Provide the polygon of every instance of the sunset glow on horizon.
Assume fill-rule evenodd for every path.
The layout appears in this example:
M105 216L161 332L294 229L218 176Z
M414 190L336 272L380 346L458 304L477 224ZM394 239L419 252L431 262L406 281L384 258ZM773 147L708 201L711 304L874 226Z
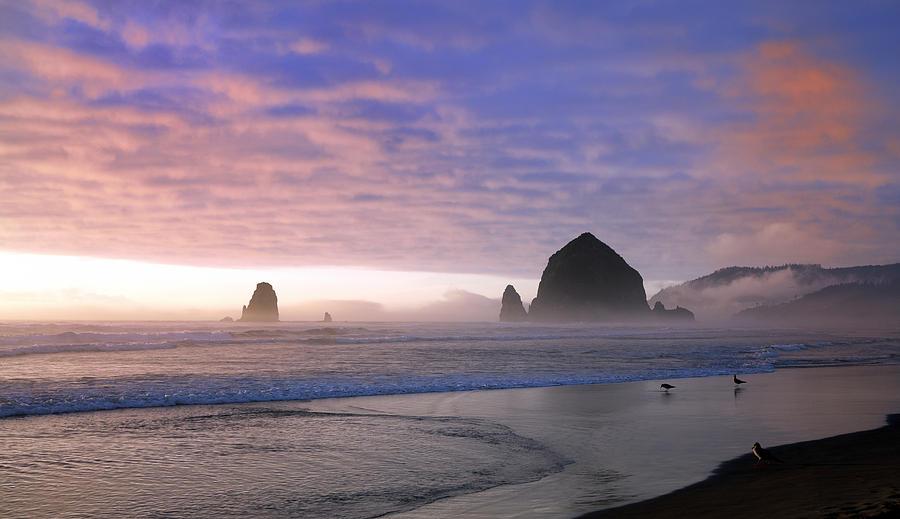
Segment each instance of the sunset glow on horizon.
M498 293L511 281L532 298L537 288L537 279L504 279L495 276L420 272L396 272L354 268L237 269L166 265L94 258L0 253L0 261L7 268L0 272L0 315L7 319L46 319L81 320L101 319L150 320L217 320L225 316L239 318L242 304L247 304L257 281L270 281L278 294L282 320L320 320L326 310L340 320L366 321L387 320L448 320L467 321L489 319L497 310L496 298L479 294L487 287Z
M887 2L767 2L739 3L591 2L164 2L65 0L0 1L0 319L215 319L238 315L259 280L274 284L285 319L316 319L328 310L338 319L490 319L507 282L530 301L548 257L581 232L591 232L613 248L643 275L649 298L656 289L731 265L819 263L829 267L900 262L900 67L898 63L900 4Z

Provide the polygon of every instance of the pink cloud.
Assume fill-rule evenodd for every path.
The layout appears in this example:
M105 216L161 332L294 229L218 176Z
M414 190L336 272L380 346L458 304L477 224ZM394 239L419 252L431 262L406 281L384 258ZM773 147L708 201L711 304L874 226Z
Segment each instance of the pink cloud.
M147 45L150 41L151 35L147 29L131 20L127 20L121 31L121 35L124 41L128 43L132 47L141 48Z
M713 139L717 147L710 163L697 169L719 188L717 197L702 204L709 215L717 215L705 226L713 231L706 239L706 265L711 269L733 264L752 265L807 262L843 265L861 262L896 261L896 256L877 244L880 237L891 233L892 220L871 190L891 180L891 175L877 165L897 160L898 155L890 149L890 135L873 135L870 130L876 124L878 99L867 87L866 79L853 67L813 55L802 43L794 41L765 42L735 59L740 72L731 82L713 82L705 86L716 89L724 98L746 112L747 117L717 125L714 131L706 130L693 137L701 141Z
M97 95L106 90L133 87L141 83L144 74L134 71L128 71L94 58L88 57L63 48L11 39L2 39L0 43L0 65L14 69L25 69L33 75L46 81L53 87L60 87L66 85L77 85L85 89L89 95Z
M840 241L813 232L807 227L802 228L791 222L773 222L765 225L757 231L750 233L724 233L717 236L709 245L709 252L715 259L715 263L721 265L771 265L791 263L818 263L833 257L841 248Z
M318 54L328 50L329 46L327 43L307 37L302 37L295 41L290 47L291 50L299 54Z
M78 21L99 29L109 29L110 25L109 20L101 16L97 9L85 3L74 0L33 0L27 3L35 15L51 23L57 23L64 19L69 19Z
M694 55L661 48L595 59L583 52L581 41L596 33L595 17L569 27L547 7L547 18L520 18L508 34L434 24L434 34L417 26L393 32L381 25L359 22L367 47L354 38L328 40L297 33L220 26L208 12L179 21L165 11L157 18L107 17L84 3L35 3L54 30L63 18L90 25L122 48L79 52L56 44L7 39L0 42L0 65L29 80L29 87L0 98L0 191L4 198L0 241L9 249L214 265L356 265L398 269L510 272L538 276L547 255L578 233L589 229L651 268L662 262L734 261L753 252L760 261L792 255L787 245L804 247L811 259L848 258L847 250L874 249L886 232L870 193L885 177L871 166L880 157L862 143L872 109L860 70L819 57L798 42L765 43L736 55ZM677 105L658 108L672 75L679 96L688 84L727 106L698 115ZM658 23L620 29L608 22L591 52L628 37L682 38L685 32L660 32ZM153 44L174 54L186 47L208 50L193 67L160 59L141 69L142 49ZM272 60L257 68L214 46L219 34L257 49L239 58ZM504 61L520 38L547 52L546 61ZM440 70L439 53L449 48L445 58L463 58L473 69L461 78L455 70ZM727 61L740 67L739 81L724 84L715 69ZM741 111L749 118L723 123L716 115ZM404 47L403 53L377 52L385 40ZM434 71L420 62L420 51L435 56ZM294 76L280 77L282 62L295 65ZM498 35L506 40L496 55L491 43ZM898 155L897 144L887 141L884 153Z
M753 119L748 122L734 123L727 128L723 140L724 168L731 169L726 163L733 162L743 169L753 168L766 179L785 177L795 180L841 180L872 185L884 182L884 177L871 169L875 158L862 141L862 132L871 118L873 107L866 100L866 88L858 73L849 67L811 55L797 42L781 41L764 43L737 60L743 71L735 81L727 86L725 93L753 113Z

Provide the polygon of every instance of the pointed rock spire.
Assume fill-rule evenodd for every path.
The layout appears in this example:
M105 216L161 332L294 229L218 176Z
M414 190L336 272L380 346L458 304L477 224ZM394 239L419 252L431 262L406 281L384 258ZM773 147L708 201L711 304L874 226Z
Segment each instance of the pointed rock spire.
M249 322L270 322L279 321L279 314L277 304L277 296L271 284L264 282L258 283L249 303L243 307L240 321Z
M520 296L512 285L507 285L502 297L502 302L499 320L502 322L520 322L527 320L527 314L525 310Z

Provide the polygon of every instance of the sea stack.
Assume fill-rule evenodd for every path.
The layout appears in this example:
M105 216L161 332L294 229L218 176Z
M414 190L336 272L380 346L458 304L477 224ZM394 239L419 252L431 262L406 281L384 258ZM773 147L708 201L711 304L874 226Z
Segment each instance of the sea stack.
M583 233L550 257L541 277L537 295L533 300L528 316L529 321L560 322L584 321L589 322L646 319L651 313L648 305L641 275L610 247L589 233Z
M499 318L500 322L521 322L527 320L527 314L525 310L520 296L512 285L507 285L502 297L502 304Z
M331 315L328 311L324 313L323 322L332 322L332 320L333 320Z
M652 310L653 315L659 319L664 320L671 320L694 321L696 316L689 310L680 306L676 306L676 308L671 310L666 309L662 302L657 301Z
M239 321L246 322L274 322L279 321L279 314L277 304L277 296L271 284L264 282L258 283L249 303L242 308L242 315Z

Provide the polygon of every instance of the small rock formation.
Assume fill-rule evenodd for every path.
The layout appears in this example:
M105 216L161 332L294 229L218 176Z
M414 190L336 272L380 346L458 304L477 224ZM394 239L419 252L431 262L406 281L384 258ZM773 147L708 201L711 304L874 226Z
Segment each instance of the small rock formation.
M532 303L528 316L529 321L602 321L643 319L651 316L641 275L611 248L589 233L583 233L551 256L541 278L537 294Z
M228 316L221 318L220 321L221 322L233 322L234 320L232 317Z
M521 322L527 320L527 314L525 310L520 296L512 285L507 285L502 297L502 304L499 318L500 322Z
M248 305L245 305L242 310L242 315L239 321L248 322L272 322L279 321L279 316L277 304L277 296L271 284L265 282L257 283L256 288Z
M324 313L323 322L332 322L332 317L329 312L326 312Z
M653 315L659 319L672 320L678 320L691 321L695 320L694 314L689 310L680 306L676 306L676 308L672 310L667 310L661 301L657 301L652 309Z

